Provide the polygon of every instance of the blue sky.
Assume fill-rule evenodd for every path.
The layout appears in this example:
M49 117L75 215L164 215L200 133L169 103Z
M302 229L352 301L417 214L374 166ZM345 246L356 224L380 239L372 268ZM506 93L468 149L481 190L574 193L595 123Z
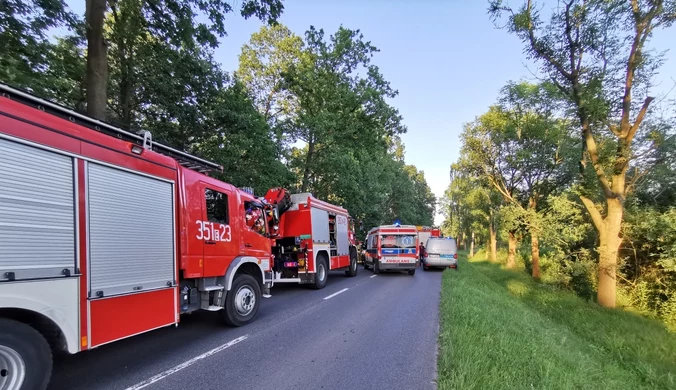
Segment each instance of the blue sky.
M341 24L346 28L359 29L380 51L373 61L400 95L390 102L400 110L409 132L402 137L406 150L406 161L424 171L429 185L437 197L441 197L449 182L449 165L457 159L459 151L459 137L463 124L484 112L496 99L499 90L508 80L533 79L530 70L535 71L535 66L524 57L522 45L516 37L494 27L486 13L487 0L420 0L416 1L392 0L284 0L285 9L280 21L301 37L310 25L324 29L327 34L335 32ZM256 19L245 20L233 12L227 20L228 37L223 38L215 56L227 72L237 69L239 49L262 24ZM670 50L658 77L656 91L664 93L676 83L676 29L656 33L651 46ZM84 1L68 0L69 5L78 13L84 10ZM555 6L556 0L548 1ZM442 220L437 216L436 224Z

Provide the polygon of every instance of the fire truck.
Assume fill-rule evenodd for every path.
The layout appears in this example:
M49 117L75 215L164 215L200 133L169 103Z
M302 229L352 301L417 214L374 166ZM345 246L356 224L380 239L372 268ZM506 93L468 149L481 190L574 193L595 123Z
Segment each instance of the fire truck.
M440 229L435 227L423 226L416 226L416 228L418 232L419 242L426 245L427 241L428 238L433 237L440 237L441 235Z
M418 233L416 226L394 224L375 227L368 232L366 240L366 252L363 265L365 269L373 268L373 274L377 274L384 270L404 270L408 271L409 275L414 275L418 262L418 257L417 255L419 242Z
M306 194L291 195L284 189L272 189L266 197L256 198L251 190L244 190L207 176L207 172L222 171L222 166L153 141L149 132L131 133L0 83L0 389L45 389L51 376L52 351L80 352L179 322L181 315L199 310L214 311L230 326L242 326L256 319L262 297L268 297L275 282L310 283L316 288L324 287L328 270L344 268L349 276L356 276L356 254L347 211Z
M327 281L328 271L344 269L347 276L357 276L357 251L354 239L353 223L346 210L342 208L317 199L309 193L289 194L283 189L270 189L264 199L271 204L278 204L277 213L282 213L278 225L272 226L276 233L272 249L274 259L273 272L273 283L288 283L309 284L316 289L322 289Z

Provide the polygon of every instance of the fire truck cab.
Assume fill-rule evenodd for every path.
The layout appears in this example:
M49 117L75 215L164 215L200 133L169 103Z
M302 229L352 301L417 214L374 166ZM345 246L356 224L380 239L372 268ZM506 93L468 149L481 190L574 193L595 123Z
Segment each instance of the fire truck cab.
M408 225L384 225L372 229L368 232L366 240L366 253L363 264L365 269L372 268L375 275L384 270L404 270L408 271L409 275L414 275L418 262L418 232L416 226Z

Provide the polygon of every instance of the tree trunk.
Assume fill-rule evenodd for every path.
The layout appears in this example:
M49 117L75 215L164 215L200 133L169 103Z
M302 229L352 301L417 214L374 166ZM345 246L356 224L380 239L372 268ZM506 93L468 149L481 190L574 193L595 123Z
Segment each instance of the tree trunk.
M132 120L132 110L133 70L131 54L130 55L131 50L127 51L126 45L124 41L118 43L119 47L120 65L121 70L120 91L120 107L121 123L124 127L131 128Z
M509 231L508 242L508 249L507 268L511 269L515 267L515 261L517 241L516 235L514 231Z
M597 296L597 300L600 305L611 308L616 306L616 286L617 258L622 239L620 236L621 226L623 215L623 206L620 200L616 199L607 199L607 214L603 222L603 228L600 232L598 288Z
M307 192L309 184L310 168L314 151L315 145L313 141L311 135L308 145L308 151L306 157L305 165L301 187L301 192Z
M540 279L539 248L539 236L537 231L533 230L531 233L531 246L532 268L532 277L536 279Z
M86 32L88 44L87 51L87 72L86 76L87 94L87 111L88 115L100 120L105 120L107 100L107 88L108 74L107 51L106 43L104 39L104 18L107 5L106 0L86 0Z
M475 257L474 256L474 250L475 238L475 234L473 230L471 233L470 249L469 256L471 258Z
M490 258L491 262L497 262L497 234L496 230L495 221L494 211L492 209L490 212L490 221L489 225L490 237Z

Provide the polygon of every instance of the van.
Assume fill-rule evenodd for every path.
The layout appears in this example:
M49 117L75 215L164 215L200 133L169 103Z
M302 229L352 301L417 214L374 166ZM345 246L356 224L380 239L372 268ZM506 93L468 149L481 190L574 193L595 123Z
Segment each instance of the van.
M367 235L367 249L363 264L365 269L372 268L375 275L383 271L407 271L409 275L414 275L418 264L418 256L417 252L418 242L418 234L415 226L411 225L385 225L372 228Z
M428 270L431 268L452 268L457 270L457 245L455 239L451 238L429 237L425 246L425 253L423 257L423 269Z

